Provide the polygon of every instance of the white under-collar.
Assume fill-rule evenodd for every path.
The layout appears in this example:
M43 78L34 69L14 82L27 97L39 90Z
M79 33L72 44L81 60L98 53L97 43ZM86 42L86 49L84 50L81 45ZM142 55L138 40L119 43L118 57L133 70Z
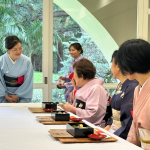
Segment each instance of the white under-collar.
M8 53L8 55L10 59L13 64L16 62L14 61L13 61L9 55Z

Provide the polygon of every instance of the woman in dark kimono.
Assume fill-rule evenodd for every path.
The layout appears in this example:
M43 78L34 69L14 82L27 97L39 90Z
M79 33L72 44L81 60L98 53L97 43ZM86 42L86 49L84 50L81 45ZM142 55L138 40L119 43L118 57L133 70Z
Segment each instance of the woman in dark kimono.
M131 112L133 109L133 104L134 90L138 83L136 80L131 80L127 79L127 77L122 74L118 65L118 61L117 56L118 51L115 51L112 56L112 61L111 70L113 74L113 77L120 80L120 83L119 83L115 93L110 102L111 108L112 106L113 117L109 118L106 125L105 129L111 131L109 132L114 132L114 134L124 139L126 139L131 125L132 123L132 117Z

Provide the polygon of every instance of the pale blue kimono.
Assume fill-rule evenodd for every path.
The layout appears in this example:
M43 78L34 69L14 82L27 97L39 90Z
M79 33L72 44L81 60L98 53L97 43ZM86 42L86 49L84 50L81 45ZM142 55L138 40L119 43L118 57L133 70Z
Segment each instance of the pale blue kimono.
M33 88L33 69L32 64L29 58L26 56L22 54L21 54L20 58L17 59L14 64L12 62L9 57L8 53L6 52L5 54L0 57L0 103L10 103L5 99L5 95L15 95L19 97L18 103L26 103L30 102L32 98ZM10 87L6 86L5 81L3 77L5 75L9 77L16 78L22 76L24 76L24 81L22 85L18 87Z

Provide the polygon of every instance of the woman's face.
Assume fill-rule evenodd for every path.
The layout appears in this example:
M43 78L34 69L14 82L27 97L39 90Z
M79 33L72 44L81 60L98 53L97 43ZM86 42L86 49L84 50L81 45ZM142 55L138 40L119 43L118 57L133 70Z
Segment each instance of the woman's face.
M115 58L113 58L111 66L111 70L114 78L117 79L118 79L118 77L121 72L118 65L119 64L115 64L114 59Z
M74 76L73 77L76 83L77 88L78 87L82 87L82 82L84 79L83 78L79 78L77 75L75 68L74 71Z
M12 49L8 50L7 50L11 58L11 59L15 61L16 59L20 58L22 51L22 47L20 41L19 43L15 45Z
M72 57L75 59L79 57L81 52L79 49L79 51L72 46L71 46L69 50L69 53L71 56Z

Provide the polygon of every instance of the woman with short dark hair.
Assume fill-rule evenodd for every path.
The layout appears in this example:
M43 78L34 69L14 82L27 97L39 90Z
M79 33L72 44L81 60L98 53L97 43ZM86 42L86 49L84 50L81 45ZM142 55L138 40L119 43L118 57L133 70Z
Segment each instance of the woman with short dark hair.
M104 81L95 77L96 71L96 69L92 63L88 59L82 58L84 59L81 59L73 65L74 71L74 76L72 81L74 86L74 89L69 98L70 98L68 102L73 104L67 104L63 105L63 109L74 113L78 116L96 125L100 125L103 127L105 126L105 122L103 119L105 115L106 111L108 96L108 95L103 86ZM78 87L81 87L79 90ZM74 95L75 93L75 97Z
M114 132L114 134L124 139L126 139L132 123L132 119L131 112L133 109L133 104L134 90L138 83L136 80L130 80L126 78L128 77L122 74L118 65L118 50L116 50L112 55L112 61L111 59L112 64L111 66L111 70L113 74L113 77L119 80L120 80L120 82L117 87L116 91L112 98L110 102L110 105L113 111L113 117L110 117L107 122L105 129L110 131L113 132Z
M4 55L0 56L0 90L0 102L3 103L25 103L30 102L32 98L33 86L33 70L32 65L30 59L26 56L22 54L22 48L20 39L16 36L8 36L5 40L5 47L7 50L7 51Z
M127 140L147 150L150 149L150 44L144 40L140 39L132 39L134 40L129 40L123 43L120 47L118 53L118 62L121 72L125 75L131 80L136 79L139 83L134 92L133 113L133 120L128 136Z

